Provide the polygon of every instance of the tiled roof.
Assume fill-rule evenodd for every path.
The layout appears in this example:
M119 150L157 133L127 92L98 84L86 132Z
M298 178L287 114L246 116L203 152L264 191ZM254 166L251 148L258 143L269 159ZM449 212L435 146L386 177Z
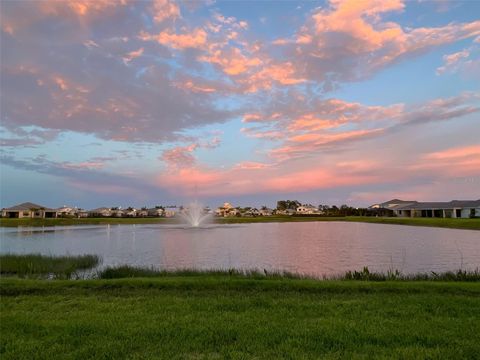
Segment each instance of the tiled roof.
M45 207L45 206L29 202L25 202L11 207L10 208L6 208L3 210L12 211L25 211L33 209L41 209L49 211L55 211L55 210Z
M102 207L100 208L89 210L89 212L98 212L107 211L111 211L110 208Z

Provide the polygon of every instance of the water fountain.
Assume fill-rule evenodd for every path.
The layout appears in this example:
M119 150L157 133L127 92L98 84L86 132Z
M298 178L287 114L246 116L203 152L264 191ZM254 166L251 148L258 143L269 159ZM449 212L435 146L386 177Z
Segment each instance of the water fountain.
M212 217L212 214L206 213L204 208L198 201L194 201L186 206L180 213L181 218L187 222L191 227L198 227Z

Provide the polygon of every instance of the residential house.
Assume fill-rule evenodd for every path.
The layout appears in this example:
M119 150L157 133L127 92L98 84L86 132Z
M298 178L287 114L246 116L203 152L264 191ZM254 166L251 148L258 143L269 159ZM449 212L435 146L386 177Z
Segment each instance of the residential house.
M164 216L164 214L165 210L162 208L156 208L158 207L154 208L148 209L148 216L156 217L160 217Z
M249 217L254 217L259 216L261 215L260 211L256 208L250 208L250 209L246 211L243 215Z
M321 214L317 207L310 205L303 205L296 208L296 214L306 215Z
M89 215L88 211L86 211L82 209L77 209L79 210L77 214L77 217L80 218L84 218L89 216Z
M89 212L88 210L88 216L93 217L108 217L112 216L112 210L109 208L104 207L100 207L100 208L90 210Z
M448 218L461 218L480 217L480 200L455 200L448 202L430 202L404 201L395 199L388 202L379 204L372 205L370 208L375 209L387 209L392 212L393 216L404 217L425 217Z
M215 211L215 215L221 217L227 217L236 216L240 215L240 210L236 208L231 204L227 202L225 202L222 206L217 208Z
M77 207L71 207L64 205L64 206L57 209L56 209L58 218L59 217L77 217L79 210Z
M393 209L394 215L401 217L425 217L448 218L461 218L480 217L480 200L469 200L461 201L456 200L448 202L417 202L402 206L398 206Z
M123 210L122 212L122 216L125 217L137 217L137 209L129 207L129 208Z
M165 217L170 218L175 216L177 212L177 207L175 206L171 206L169 207L165 207L164 214Z
M137 212L136 216L139 217L147 217L148 215L148 209L146 208L141 208L143 209L137 210Z
M297 211L293 209L289 209L279 210L277 208L276 213L278 215L286 215L290 216L295 214L296 212Z
M266 207L265 207L261 209L260 208L259 212L261 216L272 216L274 212L274 210Z
M57 218L57 210L48 208L44 206L29 202L25 202L11 207L2 209L2 217L11 218Z
M124 215L124 209L123 211L120 207L116 207L111 209L111 216L114 217L123 217Z

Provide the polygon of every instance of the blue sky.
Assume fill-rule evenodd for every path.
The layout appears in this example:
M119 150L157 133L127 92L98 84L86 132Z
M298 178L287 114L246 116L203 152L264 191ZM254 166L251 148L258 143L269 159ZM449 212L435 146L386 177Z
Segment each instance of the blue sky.
M213 207L227 200L237 205L273 206L278 199L297 199L304 203L364 206L396 197L422 200L479 199L480 177L480 2L468 1L336 0L315 2L273 1L211 1L205 2L81 0L3 2L0 10L2 27L1 40L0 206L30 201L53 207L68 205L83 207L180 204L195 197Z

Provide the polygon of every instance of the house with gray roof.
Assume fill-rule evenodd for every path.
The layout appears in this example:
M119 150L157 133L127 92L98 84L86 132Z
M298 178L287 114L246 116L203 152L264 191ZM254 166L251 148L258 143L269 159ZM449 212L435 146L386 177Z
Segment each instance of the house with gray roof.
M388 202L379 204L372 205L370 209L386 209L391 210L394 216L403 217L424 217L447 218L465 218L480 217L480 200L455 200L447 202L428 202L406 201L395 199Z
M42 205L37 204L29 202L25 202L11 207L2 209L2 217L9 218L56 218L58 214L57 210L48 208Z

